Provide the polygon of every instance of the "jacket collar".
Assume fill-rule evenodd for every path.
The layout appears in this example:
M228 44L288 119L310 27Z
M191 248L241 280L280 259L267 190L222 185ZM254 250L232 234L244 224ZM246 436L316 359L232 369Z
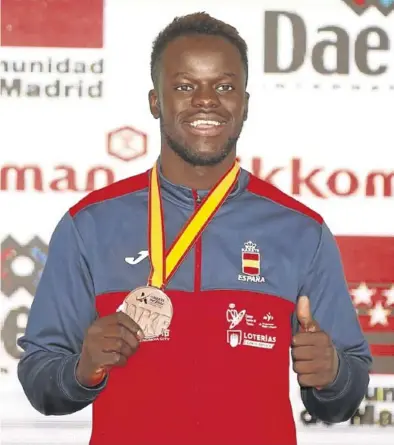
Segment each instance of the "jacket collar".
M209 190L196 190L180 185L173 184L173 183L163 176L160 165L160 158L158 164L158 171L162 197L180 206L194 209L198 199L203 199L209 192ZM237 183L228 196L224 204L238 196L246 189L249 181L249 172L241 168Z

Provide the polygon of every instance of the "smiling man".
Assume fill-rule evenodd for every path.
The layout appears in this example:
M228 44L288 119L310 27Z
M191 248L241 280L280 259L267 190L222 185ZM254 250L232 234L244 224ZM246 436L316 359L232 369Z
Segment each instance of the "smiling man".
M163 140L161 162L163 174L171 178L172 182L198 189L207 189L213 186L234 162L236 144L247 116L249 94L245 90L247 82L247 57L245 44L240 38L233 42L222 35L211 35L202 33L181 35L168 43L169 33L174 34L178 27L182 27L182 22L175 22L171 29L163 32L152 54L152 77L155 87L149 94L151 111L153 116L160 119L160 127ZM190 16L190 24L194 26Z
M161 123L161 154L156 164L148 171L89 194L66 213L52 235L48 258L30 313L26 333L18 342L25 351L18 367L19 377L30 403L43 415L69 415L93 403L92 445L295 445L297 440L289 393L290 350L305 406L310 413L329 423L348 420L358 407L367 390L371 357L351 302L334 238L321 216L238 166L235 149L249 108L247 46L234 28L203 13L176 18L155 40L152 53L152 89L149 94L150 113Z

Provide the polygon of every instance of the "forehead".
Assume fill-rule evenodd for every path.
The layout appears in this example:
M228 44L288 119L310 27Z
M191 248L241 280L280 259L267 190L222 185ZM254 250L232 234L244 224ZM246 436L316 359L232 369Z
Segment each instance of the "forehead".
M191 35L177 38L168 44L162 54L162 76L173 76L178 72L184 72L201 77L205 75L217 75L224 72L231 72L240 77L244 76L244 69L240 53L236 46L224 38L219 36L199 35Z

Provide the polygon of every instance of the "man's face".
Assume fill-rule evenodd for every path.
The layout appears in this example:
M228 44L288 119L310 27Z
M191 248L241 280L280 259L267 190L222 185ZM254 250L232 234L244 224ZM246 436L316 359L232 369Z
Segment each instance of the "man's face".
M240 135L247 111L248 95L245 90L246 73L238 49L225 39L217 36L196 35L180 37L168 44L162 56L159 68L158 85L150 93L150 103L152 114L160 119L161 132L165 144L191 165L214 165L221 162L233 150Z

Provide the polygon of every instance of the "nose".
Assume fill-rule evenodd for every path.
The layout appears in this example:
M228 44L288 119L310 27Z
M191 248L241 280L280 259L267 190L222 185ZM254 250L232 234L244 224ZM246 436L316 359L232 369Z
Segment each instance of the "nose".
M216 92L214 89L208 86L201 86L196 89L193 95L192 100L192 106L196 108L203 109L207 109L218 108L220 105L220 101Z

